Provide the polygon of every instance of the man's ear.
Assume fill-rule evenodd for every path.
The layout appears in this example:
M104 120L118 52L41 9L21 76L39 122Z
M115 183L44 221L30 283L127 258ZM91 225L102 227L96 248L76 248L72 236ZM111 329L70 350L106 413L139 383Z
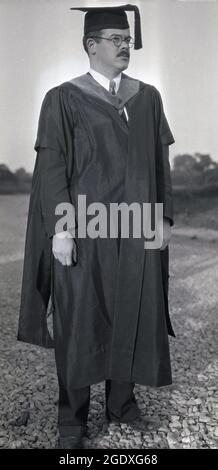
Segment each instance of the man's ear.
M86 42L87 50L88 48L88 53L91 55L95 55L96 53L96 41L92 38L88 38Z

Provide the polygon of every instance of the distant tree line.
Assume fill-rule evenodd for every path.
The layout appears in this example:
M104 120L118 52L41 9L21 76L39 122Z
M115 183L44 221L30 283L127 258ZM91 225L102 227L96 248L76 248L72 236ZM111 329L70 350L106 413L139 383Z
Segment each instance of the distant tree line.
M218 192L218 163L212 160L211 156L208 154L195 153L194 155L186 154L180 154L174 157L173 163L172 174L172 183L175 188L184 187L188 189L193 189L212 188L217 188Z
M0 194L24 193L29 193L31 188L32 174L27 172L24 168L20 168L15 171L14 173L9 169L7 165L3 164L0 164Z
M184 189L198 193L203 193L204 191L207 195L215 193L218 195L218 163L212 159L209 154L195 153L194 155L188 154L179 154L174 157L172 171L172 181L173 187L176 192L179 192ZM14 173L4 164L0 164L0 194L19 193L29 193L31 188L32 174L27 172L24 168L17 169Z
M186 223L188 223L189 217L193 224L193 216L197 214L200 218L198 223L202 222L202 226L207 226L211 228L218 229L217 216L218 192L218 163L212 160L211 156L208 154L195 153L194 155L186 154L181 154L174 157L172 171L173 196L175 214L182 214L186 216ZM202 214L204 215L202 219Z

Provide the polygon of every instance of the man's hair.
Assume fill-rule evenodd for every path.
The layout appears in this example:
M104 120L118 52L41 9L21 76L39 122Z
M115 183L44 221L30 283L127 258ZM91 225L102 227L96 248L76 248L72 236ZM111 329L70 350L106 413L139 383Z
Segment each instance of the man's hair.
M101 40L100 35L101 37L102 31L103 30L98 30L100 31L96 31L90 32L83 36L83 46L87 54L88 54L87 41L90 38L94 38L97 43L99 43Z

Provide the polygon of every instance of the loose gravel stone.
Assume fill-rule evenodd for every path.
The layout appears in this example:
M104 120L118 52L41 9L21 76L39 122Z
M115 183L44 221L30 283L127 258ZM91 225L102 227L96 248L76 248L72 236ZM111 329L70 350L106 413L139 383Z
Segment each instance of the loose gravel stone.
M0 437L0 448L6 447L5 446L7 442L7 439L3 437Z

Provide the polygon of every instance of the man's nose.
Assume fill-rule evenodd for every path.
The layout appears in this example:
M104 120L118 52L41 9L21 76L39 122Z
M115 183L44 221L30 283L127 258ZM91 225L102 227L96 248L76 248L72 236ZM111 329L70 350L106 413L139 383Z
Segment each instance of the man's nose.
M122 49L128 49L129 51L129 47L128 44L126 40L123 40L120 47Z
M129 54L129 47L127 43L123 41L120 47L120 52L124 51Z

